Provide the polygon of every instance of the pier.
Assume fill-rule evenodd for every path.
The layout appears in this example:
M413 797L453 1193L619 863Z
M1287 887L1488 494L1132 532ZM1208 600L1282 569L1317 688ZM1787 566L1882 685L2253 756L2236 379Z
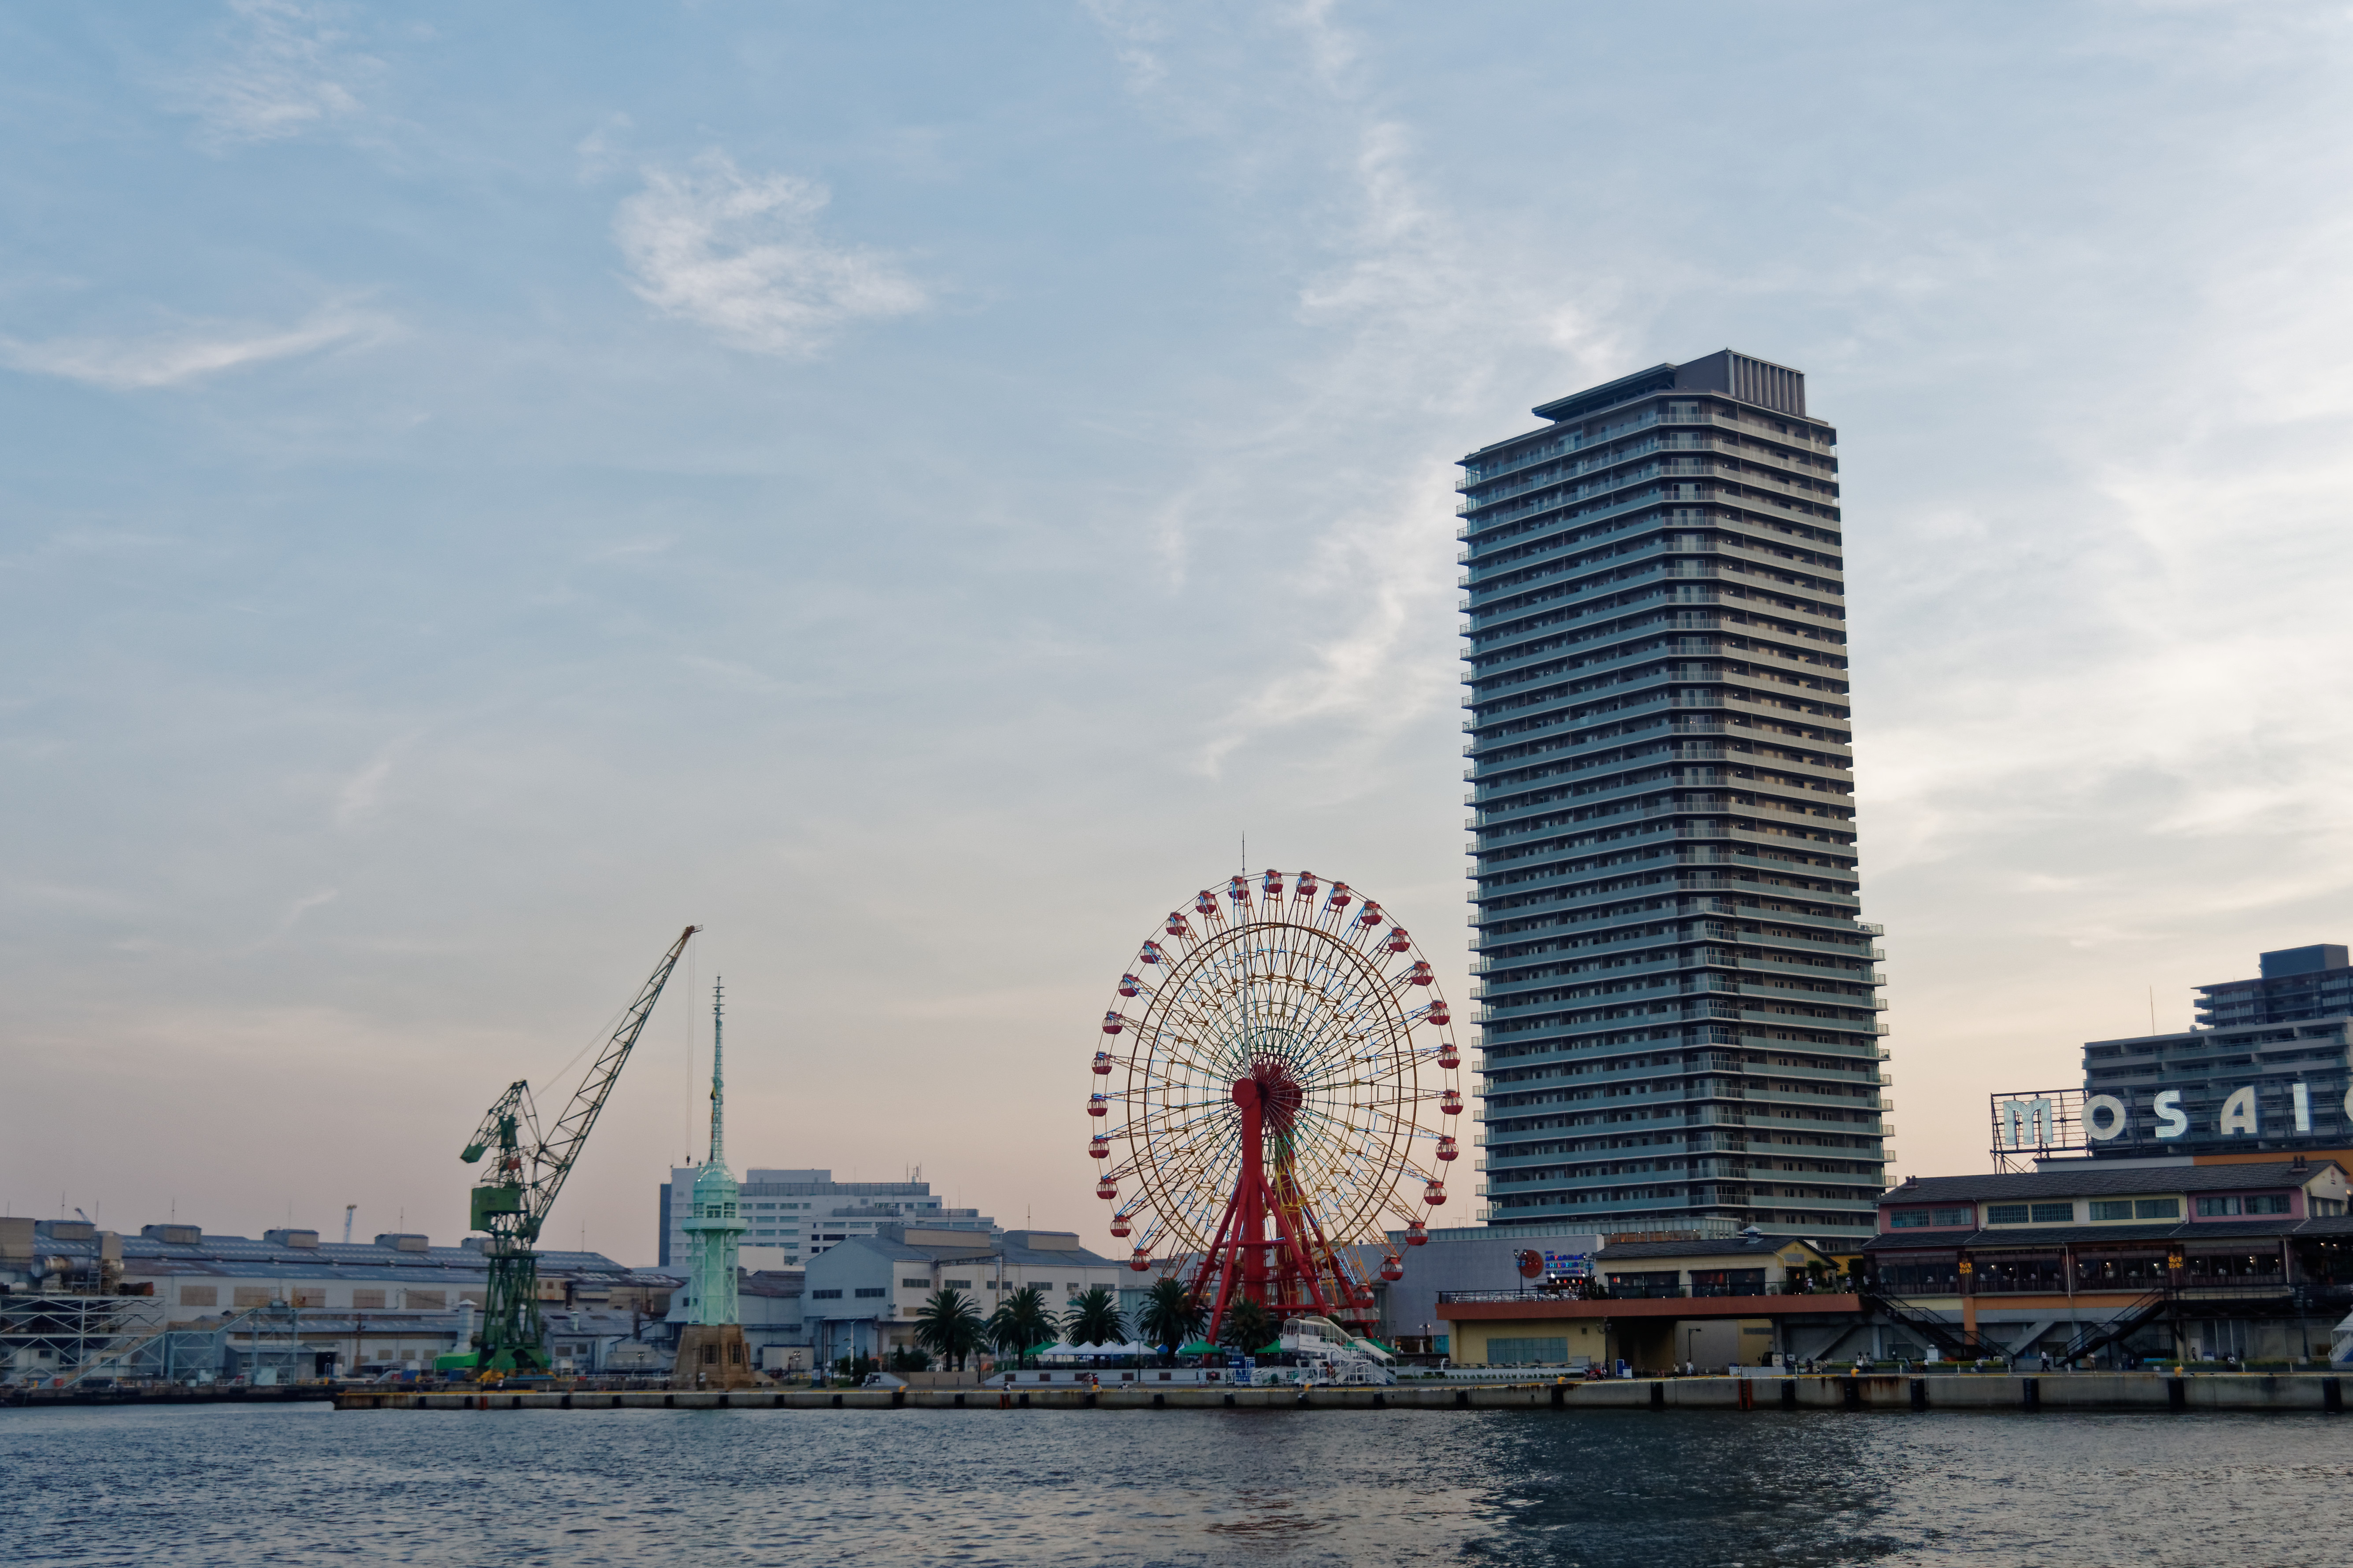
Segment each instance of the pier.
M1736 1413L1764 1409L1882 1412L2209 1411L2337 1414L2344 1410L2342 1377L2315 1373L2171 1375L2160 1373L2086 1373L2049 1374L1824 1375L1405 1384L1383 1387L1040 1387L1037 1388L557 1392L346 1390L334 1395L337 1410L511 1411L514 1410L1140 1409L1695 1409Z

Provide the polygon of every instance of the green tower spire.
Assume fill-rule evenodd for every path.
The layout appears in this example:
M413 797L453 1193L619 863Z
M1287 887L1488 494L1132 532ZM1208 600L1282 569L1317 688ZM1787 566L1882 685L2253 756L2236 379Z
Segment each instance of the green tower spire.
M739 1238L748 1224L740 1215L740 1188L725 1164L723 1146L723 981L715 977L712 1009L714 1042L709 1156L692 1185L692 1213L683 1223L692 1251L691 1314L688 1321L702 1325L733 1324L739 1321L738 1270Z

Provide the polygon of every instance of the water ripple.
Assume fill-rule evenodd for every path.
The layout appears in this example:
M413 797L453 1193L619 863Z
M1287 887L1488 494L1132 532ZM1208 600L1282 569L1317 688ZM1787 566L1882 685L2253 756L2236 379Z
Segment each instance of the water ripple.
M1794 1413L1314 1412L332 1412L322 1406L0 1411L0 1561L174 1568L312 1563L465 1568L959 1564L1394 1564L1470 1562L1591 1568L1810 1568L1859 1563L2299 1565L2346 1562L2337 1508L2348 1448L2342 1424L2316 1417Z

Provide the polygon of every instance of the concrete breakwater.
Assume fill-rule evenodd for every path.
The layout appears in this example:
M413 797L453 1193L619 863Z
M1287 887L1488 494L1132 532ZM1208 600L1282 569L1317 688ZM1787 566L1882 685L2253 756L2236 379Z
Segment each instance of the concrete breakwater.
M731 1392L434 1392L351 1390L337 1394L336 1409L456 1411L666 1409L698 1410L1208 1408L1294 1409L1704 1409L1734 1412L1761 1409L2045 1411L2147 1410L2340 1413L2344 1407L2342 1378L2319 1373L2180 1375L2147 1373L2086 1373L2033 1376L1979 1374L1684 1378L1310 1388L1240 1387L968 1389L742 1390Z

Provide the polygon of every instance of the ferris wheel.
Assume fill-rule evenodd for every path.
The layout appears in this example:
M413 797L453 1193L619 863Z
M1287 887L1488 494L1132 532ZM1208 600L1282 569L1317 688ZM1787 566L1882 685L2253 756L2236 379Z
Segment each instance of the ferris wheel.
M1092 1062L1098 1087L1088 1103L1100 1197L1116 1204L1111 1233L1135 1238L1131 1266L1144 1271L1157 1255L1184 1268L1210 1313L1209 1339L1234 1300L1254 1299L1279 1316L1310 1311L1356 1321L1370 1319L1375 1300L1361 1248L1382 1246L1381 1277L1401 1278L1401 1255L1385 1245L1392 1229L1411 1247L1426 1242L1430 1214L1447 1201L1446 1173L1456 1157L1460 1053L1433 971L1404 929L1347 884L1268 869L1260 879L1233 876L1219 896L1205 889L1140 947L1100 1026L1106 1038Z

